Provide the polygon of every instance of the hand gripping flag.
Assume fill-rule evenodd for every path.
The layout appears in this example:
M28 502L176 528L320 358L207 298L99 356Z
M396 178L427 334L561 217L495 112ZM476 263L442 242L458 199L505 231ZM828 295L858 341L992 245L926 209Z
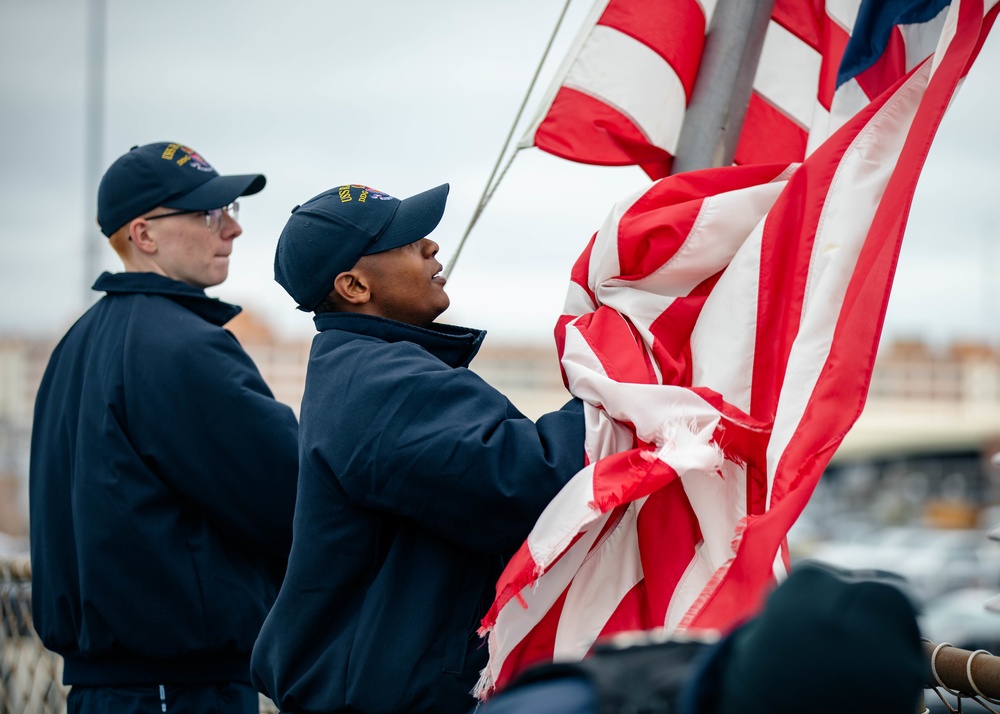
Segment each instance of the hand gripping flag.
M571 392L585 400L587 467L574 477L547 508L497 584L497 597L481 626L489 640L490 658L476 691L485 696L533 662L583 658L598 638L625 630L663 628L668 632L705 628L725 631L752 614L788 565L785 535L804 507L828 461L863 408L909 206L929 146L947 106L997 16L996 0L956 0L946 12L937 51L849 120L800 165L754 165L719 168L667 177L619 202L575 264L565 310L556 331L564 376Z
M715 8L716 0L673 0L665 3L642 0L597 0L520 146L533 146L568 160L599 165L640 165L653 180L669 174L700 65L706 31ZM938 40L947 0L775 0L734 159L737 164L769 162L798 162L854 114L932 52Z

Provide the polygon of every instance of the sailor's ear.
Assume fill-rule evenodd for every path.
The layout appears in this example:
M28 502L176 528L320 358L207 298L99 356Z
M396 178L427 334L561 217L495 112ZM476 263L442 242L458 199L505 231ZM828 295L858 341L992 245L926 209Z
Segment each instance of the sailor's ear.
M332 291L342 300L349 304L360 305L367 303L371 298L371 292L368 279L362 270L354 269L340 273L335 279Z
M137 249L143 253L150 254L156 253L157 247L155 238L151 231L151 222L143 218L132 219L127 226L129 240L135 245Z

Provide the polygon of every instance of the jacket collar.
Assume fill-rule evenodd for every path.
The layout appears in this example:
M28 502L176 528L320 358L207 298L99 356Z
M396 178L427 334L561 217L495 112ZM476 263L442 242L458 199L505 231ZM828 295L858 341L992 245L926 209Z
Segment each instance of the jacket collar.
M419 345L451 367L467 367L479 350L486 333L482 330L439 323L434 323L428 328L418 327L381 317L348 313L321 313L314 316L316 327L321 332L336 330L372 337L391 343L405 341Z
M131 272L113 273L103 272L91 288L110 294L133 294L160 295L170 298L208 321L221 327L242 311L241 307L207 296L203 290L182 282L153 273L143 272Z

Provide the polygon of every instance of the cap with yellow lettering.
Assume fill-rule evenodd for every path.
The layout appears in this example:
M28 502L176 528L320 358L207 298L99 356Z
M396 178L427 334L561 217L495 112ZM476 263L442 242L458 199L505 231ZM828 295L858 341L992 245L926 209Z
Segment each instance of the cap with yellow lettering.
M352 268L361 256L382 252L418 241L432 232L438 224L444 211L450 185L445 184L405 199L399 199L377 190L360 184L347 184L326 191L295 207L278 240L274 262L275 278L296 301L300 310L311 311L330 293L337 275Z
M109 236L130 221L159 206L187 210L208 210L228 205L241 196L257 193L265 187L266 177L260 174L222 176L200 155L191 148L175 142L159 142L135 147L115 161L106 171L99 185L97 221L104 235Z

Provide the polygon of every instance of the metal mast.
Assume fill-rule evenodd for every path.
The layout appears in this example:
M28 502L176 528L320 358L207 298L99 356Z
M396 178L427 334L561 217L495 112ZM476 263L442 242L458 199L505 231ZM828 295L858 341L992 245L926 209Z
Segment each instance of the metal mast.
M699 72L681 130L678 147L672 166L672 173L731 164L751 94L753 81L773 6L775 0L719 0L711 19L706 36Z
M85 307L94 301L94 293L90 288L97 275L100 263L101 237L95 223L97 191L103 159L103 140L105 93L106 0L89 0L87 8L87 27L84 159L84 214L82 239L83 243L83 299Z

